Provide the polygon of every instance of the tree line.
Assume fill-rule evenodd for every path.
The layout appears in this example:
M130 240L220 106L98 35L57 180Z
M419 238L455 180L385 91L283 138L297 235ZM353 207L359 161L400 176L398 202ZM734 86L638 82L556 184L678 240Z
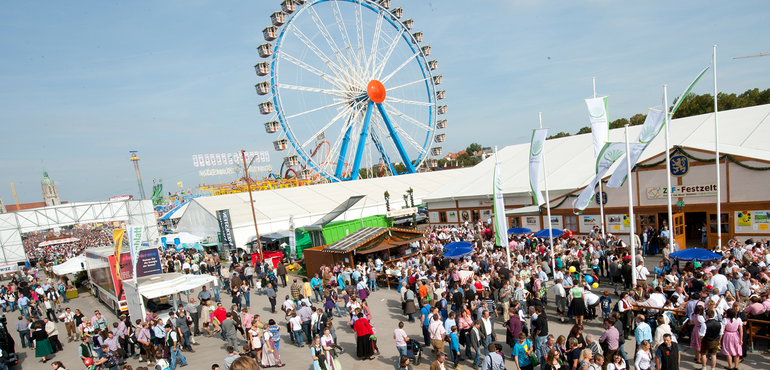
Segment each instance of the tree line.
M719 111L723 111L748 107L766 104L770 104L770 88L760 91L757 87L738 95L734 93L730 94L720 92L718 95L718 107ZM678 110L673 116L674 119L703 114L712 113L714 110L714 97L710 94L704 94L700 95L693 93L689 93L684 99ZM623 118L612 121L609 126L610 129L621 128L627 124L630 126L642 125L648 115L639 113L627 119ZM576 132L576 135L580 134L591 133L592 131L590 126L584 126ZM568 132L560 132L546 138L549 139L571 136ZM673 105L668 109L672 109L676 102L676 98L672 104Z

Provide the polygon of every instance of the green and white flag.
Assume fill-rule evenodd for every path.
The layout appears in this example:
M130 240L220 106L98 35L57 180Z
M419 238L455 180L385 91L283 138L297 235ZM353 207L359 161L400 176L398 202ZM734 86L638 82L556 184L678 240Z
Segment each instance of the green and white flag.
M607 141L608 141L609 125L608 114L608 101L607 97L585 99L588 108L591 125L594 149L594 154L595 158L598 158L599 154Z
M542 167L544 145L547 135L548 129L537 129L533 131L531 142L529 161L529 168L530 186L534 204L539 206L545 203L546 201L540 189L540 183Z
M625 155L626 152L625 143L606 143L603 147L598 158L596 160L596 175L589 185L583 190L577 199L572 202L573 209L584 210L590 203L594 195L594 190L600 180L606 173L612 165L615 162Z
M504 199L502 190L501 171L501 163L497 162L494 169L494 180L493 189L494 205L493 203L494 210L495 232L495 245L506 248L508 247L507 226L507 220L505 216L505 212Z
M646 118L641 131L637 139L638 145L631 146L631 158L632 168L637 163L643 152L650 143L664 127L664 121L665 113L661 111L650 110ZM627 171L626 158L624 157L621 163L616 169L607 183L608 187L616 188L622 186L627 177Z
M636 141L644 145L632 147L631 152L632 167L636 165L644 150L648 147L651 142L664 127L664 120L665 116L664 112L650 110L650 112L647 116L643 125L642 129ZM627 177L627 172L625 158L615 171L607 183L608 187L616 188L622 186ZM678 98L670 114L673 116L676 112L686 96L687 96L695 85L711 66L709 65L698 75Z

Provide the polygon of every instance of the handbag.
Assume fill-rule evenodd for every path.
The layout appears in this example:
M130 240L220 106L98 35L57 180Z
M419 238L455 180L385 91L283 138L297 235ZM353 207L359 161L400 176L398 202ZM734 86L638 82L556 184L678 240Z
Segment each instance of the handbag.
M540 362L537 356L533 351L532 353L530 353L528 357L533 367L536 366L540 365Z

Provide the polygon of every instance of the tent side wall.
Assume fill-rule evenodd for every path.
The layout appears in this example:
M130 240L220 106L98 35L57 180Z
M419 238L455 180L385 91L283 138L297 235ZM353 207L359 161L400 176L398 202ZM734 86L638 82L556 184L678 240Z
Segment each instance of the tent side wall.
M187 232L193 235L203 238L210 236L212 236L216 238L219 231L219 225L216 216L212 214L196 201L196 200L192 200L180 220L175 231L180 232Z

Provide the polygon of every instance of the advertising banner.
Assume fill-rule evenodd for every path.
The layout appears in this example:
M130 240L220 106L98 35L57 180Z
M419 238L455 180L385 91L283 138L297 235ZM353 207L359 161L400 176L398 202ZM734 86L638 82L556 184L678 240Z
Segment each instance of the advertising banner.
M18 271L19 267L17 263L12 263L10 264L6 264L0 265L0 274L12 273Z
M210 166L211 165L210 156L209 154L205 154L204 156L205 160L205 164L206 166Z
M687 185L682 185L672 186L672 197L688 197L711 196L716 196L718 190L716 182L715 184ZM664 187L655 187L647 188L647 199L659 199L667 197L667 187L663 186Z
M198 162L198 158L197 155L193 155L193 161L194 167L198 167L199 166Z
M533 130L531 141L529 161L530 190L535 205L543 205L546 201L540 188L543 154L544 145L547 135L548 129Z
M507 219L505 215L505 211L504 198L502 189L501 170L501 162L496 162L494 168L493 189L494 207L495 235L495 246L503 246L507 248L509 247L507 231L508 229L507 223Z
M198 155L198 160L199 166L204 166L205 164L203 155Z
M296 259L297 258L297 254L295 228L294 217L293 215L289 215L289 230L291 233L289 237L290 254L292 258Z
M133 271L134 283L136 283L137 273L136 269L138 264L139 252L141 245L144 232L144 226L133 226L129 225L127 227L129 242L130 254L133 267Z
M236 248L233 232L229 209L223 210L216 210L217 218L219 224L220 232L222 236L223 248L226 250L231 251Z
M136 269L136 273L137 277L143 277L162 273L162 268L159 253L157 249L147 249L139 251ZM121 300L125 300L125 294L122 287L122 280L134 279L134 267L132 262L130 253L124 253L120 255L119 270L111 269L116 295ZM109 258L110 265L115 265L116 261L115 256L110 255Z
M594 156L598 157L600 152L604 145L608 140L609 127L608 112L608 101L607 97L599 97L601 98L585 99L588 108L590 119L592 132L594 151Z

